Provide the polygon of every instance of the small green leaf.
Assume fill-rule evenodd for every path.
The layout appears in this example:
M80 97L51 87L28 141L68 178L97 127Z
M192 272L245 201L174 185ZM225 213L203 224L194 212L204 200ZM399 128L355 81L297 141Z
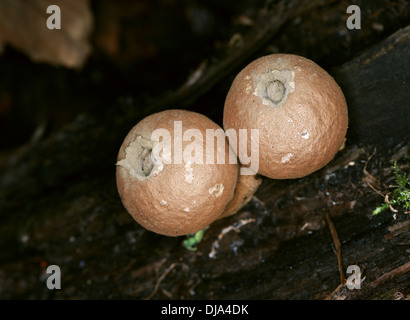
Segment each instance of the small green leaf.
M201 241L207 228L204 228L196 233L188 236L187 237L183 242L182 244L184 247L190 251L196 251L198 243Z
M398 171L397 161L394 161L394 165L393 168L396 179L397 185L393 186L395 188L392 193L392 196L388 204L387 202L379 206L373 211L373 215L376 215L390 207L389 204L392 206L395 205L402 206L405 210L410 210L410 189L407 188L407 185L410 185L410 181L407 178L405 173L401 176Z
M376 215L380 213L388 208L388 204L387 203L383 203L385 204L379 206L373 211L373 215Z

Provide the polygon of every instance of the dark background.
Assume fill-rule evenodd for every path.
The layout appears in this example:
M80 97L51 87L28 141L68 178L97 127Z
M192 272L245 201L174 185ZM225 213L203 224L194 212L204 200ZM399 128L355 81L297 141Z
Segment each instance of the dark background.
M99 113L111 107L118 98L123 95L158 97L177 89L205 59L221 59L226 56L228 48L253 32L252 28L269 8L280 1L212 1L175 1L171 0L155 1L102 1L90 1L90 9L94 18L93 29L88 38L92 51L78 70L42 63L34 63L23 53L7 45L0 61L0 149L11 149L26 143L40 125L45 127L45 137L71 121L79 114L90 111ZM358 55L363 50L409 23L409 1L378 1L325 1L315 8L286 22L272 39L240 65L238 70L257 56L280 52L297 54L310 58L327 70L340 65ZM234 73L226 76L204 97L182 107L204 112L221 124L221 110ZM345 26L348 15L345 10L351 3L361 6L362 30L350 30ZM45 32L64 32L64 18L62 30ZM42 19L46 20L48 16L45 11ZM32 19L41 19L35 15Z

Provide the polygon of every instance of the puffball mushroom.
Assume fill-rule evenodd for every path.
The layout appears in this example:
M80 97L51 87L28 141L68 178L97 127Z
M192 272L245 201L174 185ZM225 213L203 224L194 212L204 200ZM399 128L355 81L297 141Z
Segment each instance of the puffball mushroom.
M340 88L333 78L324 70L311 60L300 56L289 54L273 54L256 59L243 69L235 78L227 95L224 108L223 125L225 130L259 129L259 173L264 176L275 179L287 179L303 177L321 168L331 161L344 142L348 124L348 116L345 98ZM250 149L250 138L246 144L248 153Z
M228 204L233 198L238 176L239 164L229 162L229 157L235 157L227 142L222 128L205 116L194 112L183 110L166 110L146 117L133 127L126 137L119 150L116 169L116 178L118 191L125 208L138 223L147 229L156 233L168 236L178 236L196 233L218 219ZM220 135L223 143L219 143L216 132Z
M262 180L259 176L255 175L239 175L237 183L235 190L234 196L230 202L229 202L224 211L220 216L219 219L230 216L235 214L247 204L252 198L252 197L256 192L262 182Z

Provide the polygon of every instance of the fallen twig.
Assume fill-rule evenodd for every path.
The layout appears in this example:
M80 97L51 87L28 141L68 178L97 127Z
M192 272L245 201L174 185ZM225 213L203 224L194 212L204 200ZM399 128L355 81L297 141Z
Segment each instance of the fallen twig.
M345 279L343 266L342 263L341 245L338 236L337 232L333 223L330 218L328 213L325 213L325 218L329 227L332 237L334 243L337 256L339 272L340 274L341 285L344 285L346 281Z
M157 280L156 284L153 291L144 299L146 300L150 300L157 292L160 284L170 271L180 263L172 263L162 274Z

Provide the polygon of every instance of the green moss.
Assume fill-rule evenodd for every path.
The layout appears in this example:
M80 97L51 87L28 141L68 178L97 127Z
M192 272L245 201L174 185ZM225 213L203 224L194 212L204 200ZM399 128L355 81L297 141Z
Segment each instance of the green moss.
M201 241L207 228L205 228L192 235L187 236L187 238L183 241L182 246L191 251L196 251L198 243Z
M405 172L402 177L398 172L397 161L394 161L394 173L396 177L396 183L398 184L393 186L394 189L391 196L389 201L379 206L373 211L373 215L376 215L389 208L390 205L392 207L399 206L403 207L405 211L410 211L410 189L407 187L410 186L410 182L407 178Z

